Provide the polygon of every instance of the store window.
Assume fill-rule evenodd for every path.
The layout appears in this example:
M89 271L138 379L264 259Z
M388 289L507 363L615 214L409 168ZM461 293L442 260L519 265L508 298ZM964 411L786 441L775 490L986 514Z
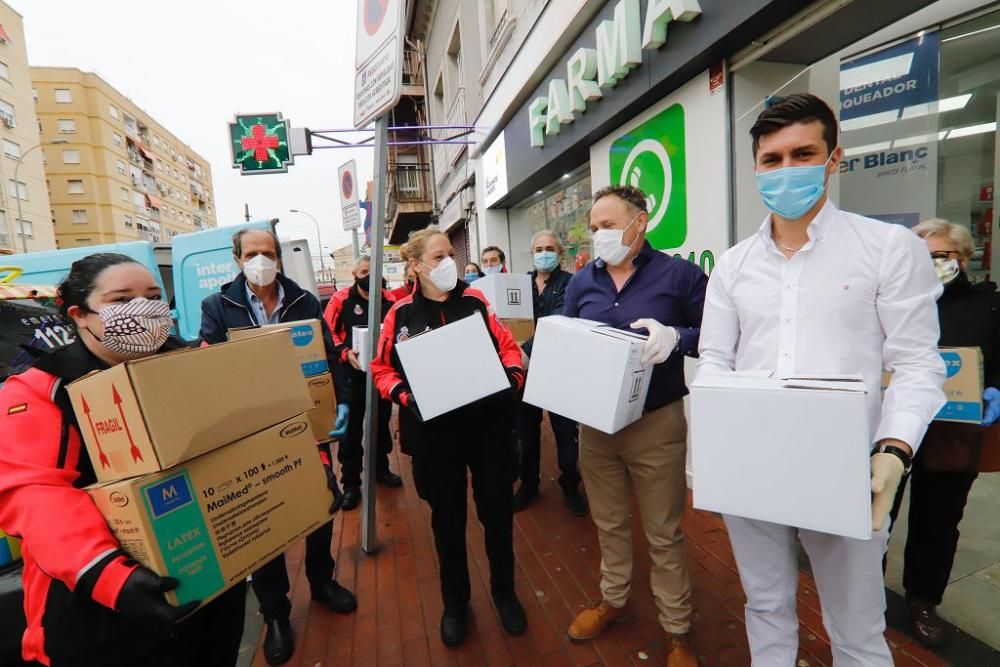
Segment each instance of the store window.
M534 196L512 208L509 213L509 229L511 244L509 251L514 271L527 271L533 269L530 246L532 236L540 230L549 229L559 234L565 248L562 264L563 269L572 272L579 270L592 258L592 243L589 228L589 214L592 204L592 193L589 163L562 177L558 182L537 192Z
M748 132L768 96L810 92L823 98L839 112L844 157L829 190L832 200L845 210L910 227L925 219L939 217L968 228L975 239L975 252L969 268L970 279L978 281L1000 276L1000 253L992 253L992 230L998 229L994 195L1000 178L997 127L1000 116L1000 9L968 19L928 27L862 52L850 46L827 59L808 65L759 61L740 69L733 78L734 87L737 241L755 232L767 214L757 192Z

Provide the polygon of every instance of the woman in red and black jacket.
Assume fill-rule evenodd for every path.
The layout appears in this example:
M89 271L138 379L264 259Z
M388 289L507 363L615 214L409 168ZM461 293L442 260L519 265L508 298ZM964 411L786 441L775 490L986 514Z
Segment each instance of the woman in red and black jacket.
M41 354L31 369L9 378L0 391L0 529L22 539L24 607L28 625L21 644L24 659L54 666L113 667L139 665L191 665L232 666L236 661L243 628L245 583L234 587L185 620L177 622L199 607L196 601L176 609L163 596L179 585L175 579L161 577L127 557L84 488L96 480L92 463L81 441L79 428L64 385L91 372L108 368L129 359L138 359L184 346L168 336L172 318L151 271L127 256L109 253L91 255L75 262L59 289L61 313L76 323L77 341L53 352Z
M385 318L371 370L380 393L400 405L400 441L403 452L411 455L414 481L418 495L430 504L444 606L440 634L445 645L458 646L465 639L470 587L465 537L467 510L467 468L471 475L477 515L483 526L490 568L491 592L504 629L511 634L522 634L526 628L525 613L515 594L512 537L512 486L515 473L515 454L509 432L516 414L517 396L525 383L520 350L508 329L493 316L483 295L458 279L451 244L444 233L429 229L416 232L402 248L401 255L417 277L415 292L397 302ZM428 421L422 419L394 345L420 332L434 329L478 313L486 323L498 355L510 379L512 389L479 400ZM449 360L441 359L443 373Z

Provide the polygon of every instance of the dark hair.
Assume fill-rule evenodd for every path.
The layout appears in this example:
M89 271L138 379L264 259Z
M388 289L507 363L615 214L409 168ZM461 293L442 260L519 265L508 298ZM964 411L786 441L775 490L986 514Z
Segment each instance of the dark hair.
M647 195L640 189L630 185L611 185L598 190L593 196L594 203L605 197L613 195L642 212L648 212L647 205Z
M242 255L242 237L248 233L255 232L263 232L269 234L274 242L277 261L281 262L282 256L281 244L279 239L272 229L246 228L240 230L234 234L232 238L233 244L233 256L239 259Z
M795 94L780 98L768 98L765 109L758 117L749 132L753 141L753 153L756 158L761 138L794 124L806 124L818 121L823 125L823 136L829 154L838 146L838 126L834 111L820 98L811 94Z
M467 262L467 266L471 265L471 266L475 267L475 270L479 277L484 277L485 275L481 269L479 265L474 262ZM501 252L501 259L503 262L503 257Z
M493 245L483 248L481 252L481 256L483 256L488 252L497 252L502 264L506 265L506 257L504 251L500 247Z
M126 255L115 253L96 253L73 262L69 274L62 280L57 289L57 301L60 314L64 316L68 315L68 309L73 306L78 306L85 310L89 310L85 302L93 291L99 276L104 270L112 266L128 263L141 264L136 260Z

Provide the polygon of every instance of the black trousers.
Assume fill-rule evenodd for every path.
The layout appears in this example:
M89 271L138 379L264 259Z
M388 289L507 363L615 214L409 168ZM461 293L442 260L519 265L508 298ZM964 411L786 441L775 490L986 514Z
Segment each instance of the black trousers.
M350 369L350 391L348 403L350 412L346 439L341 441L338 448L338 459L341 465L341 482L344 487L360 487L363 461L363 439L364 419L366 412L366 373ZM393 444L389 426L392 412L392 402L380 399L378 413L378 453L376 457L376 473L383 473L389 470L389 454L392 450Z
M909 595L934 605L940 604L949 579L959 539L958 526L962 518L969 491L979 473L928 471L923 467L919 449L909 476L910 496L907 538L904 553L903 586ZM899 512L907 482L905 477L898 490L891 514L894 525Z
M514 559L512 542L514 455L508 429L491 429L492 423L481 424L482 430L464 430L460 433L442 433L442 437L432 440L423 455L413 458L413 478L418 495L430 504L432 527L439 564L441 592L445 610L464 609L471 598L466 541L467 494L467 470L470 474L477 515L485 533L485 543L490 569L491 592L495 598L512 594L514 590Z
M264 565L253 574L251 583L260 606L260 611L266 620L277 618L287 618L291 611L291 603L288 597L290 586L284 554L281 554ZM332 579L335 566L331 551L333 532L333 521L331 520L306 537L306 547L305 564L306 575L311 587L319 587Z
M540 482L540 450L543 409L522 402L519 409L518 432L520 468L519 475L522 484L538 486ZM579 448L578 436L579 428L576 422L567 418L550 412L549 417L555 437L560 472L559 485L566 490L576 489L581 479L578 468Z

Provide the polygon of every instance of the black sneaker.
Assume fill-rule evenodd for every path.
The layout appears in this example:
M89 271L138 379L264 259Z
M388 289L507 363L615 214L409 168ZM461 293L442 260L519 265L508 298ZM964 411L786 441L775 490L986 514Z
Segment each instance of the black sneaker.
M539 495L538 485L530 485L522 483L514 495L513 500L513 510L515 513L523 510L538 499Z
M313 600L324 603L328 607L334 612L344 614L354 612L357 608L357 601L354 595L335 580L331 580L316 588L312 589L311 594Z
M494 603L498 611L502 626L507 633L511 635L520 635L524 633L527 628L527 622L525 612L515 593L511 593L508 595L494 598Z
M449 647L456 647L461 645L465 640L467 629L467 606L460 609L445 609L442 616L440 628L441 639L444 644Z
M362 496L360 488L351 486L349 487L345 487L343 494L343 498L341 506L341 510L349 511L358 507L362 499Z
M576 487L571 489L564 489L564 499L571 515L579 517L584 516L588 513L589 509L588 503L585 496L582 495Z
M376 473L376 482L380 485L391 488L397 488L401 487L403 483L401 477L388 470L387 471Z

